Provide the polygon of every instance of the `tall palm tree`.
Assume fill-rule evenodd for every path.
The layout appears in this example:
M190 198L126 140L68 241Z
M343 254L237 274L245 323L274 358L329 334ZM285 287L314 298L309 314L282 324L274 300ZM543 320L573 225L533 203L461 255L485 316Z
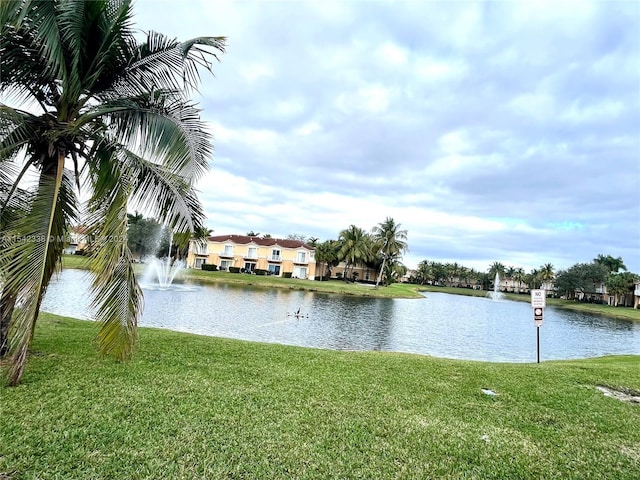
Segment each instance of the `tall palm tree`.
M419 284L423 285L428 283L429 281L433 281L434 279L432 268L432 262L427 260L423 260L418 263L416 271L416 280Z
M554 278L554 266L549 263L540 266L538 273L539 277L543 287L546 291L551 289L552 282Z
M136 339L136 325L142 309L142 295L131 264L131 254L126 244L127 208L133 204L177 231L195 230L204 216L192 185L206 170L212 151L211 138L188 94L199 84L199 67L211 69L210 60L224 50L224 37L203 37L181 42L150 31L143 43L137 44L132 27L132 8L130 0L53 0L40 2L14 1L0 2L0 91L19 102L15 107L0 103L0 170L13 186L21 184L26 171L37 173L37 180L27 214L4 227L17 238L29 238L29 242L13 241L0 252L0 271L4 280L3 291L17 296L22 307L14 312L10 334L9 385L19 383L44 293L61 254L64 233L77 215L78 202L73 188L81 185L89 197L85 223L95 239L91 265L94 276L92 290L99 328L98 341L101 352L123 359L131 357Z
M506 267L500 262L496 261L491 264L491 265L488 272L490 276L495 276L496 272L501 277L499 278L504 278L506 270Z
M368 233L361 228L351 225L350 227L340 232L338 240L341 244L338 253L338 258L345 262L344 280L348 280L348 276L349 266L352 270L354 265L362 264L370 258L371 245L370 247L370 237Z
M315 257L316 263L321 265L321 280L324 279L325 273L325 267L329 268L336 265L338 261L338 246L336 241L332 240L327 240L316 245L315 250Z
M407 231L400 228L401 224L395 222L394 218L387 217L384 222L380 223L372 229L372 239L379 248L380 255L382 256L383 260L376 282L377 289L382 277L386 262L391 259L399 259L402 253L404 253L408 250L407 237Z
M521 287L522 283L525 278L525 272L523 268L522 267L518 267L514 269L513 278L514 282L517 282L518 286L518 288L517 293L521 293Z
M620 270L626 270L626 267L621 257L614 258L613 256L609 255L598 254L596 258L593 261L598 264L604 265L607 269L609 273L616 273Z

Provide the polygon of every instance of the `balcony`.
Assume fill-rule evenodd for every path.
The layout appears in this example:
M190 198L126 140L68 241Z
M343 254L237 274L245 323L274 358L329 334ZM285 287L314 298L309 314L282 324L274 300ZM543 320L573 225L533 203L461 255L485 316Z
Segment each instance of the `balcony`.
M267 260L270 262L282 262L282 257L279 255L272 255L267 258Z
M293 263L297 265L308 265L309 263L309 262L308 258L305 258L297 257L294 261Z
M219 251L218 256L221 258L233 258L234 256L233 251L224 250L220 252Z
M258 258L258 257L257 253L253 252L246 253L248 254L243 255L243 259L248 260L257 260Z

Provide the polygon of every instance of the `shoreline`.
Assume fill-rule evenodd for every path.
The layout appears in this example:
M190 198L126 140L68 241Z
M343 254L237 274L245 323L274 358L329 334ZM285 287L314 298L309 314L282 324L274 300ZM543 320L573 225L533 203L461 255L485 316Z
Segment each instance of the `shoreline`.
M178 278L182 280L187 279L199 282L210 283L232 284L254 288L273 288L308 291L326 294L347 295L374 298L425 299L424 293L432 292L468 296L486 297L489 292L482 290L476 290L465 288L397 283L375 289L371 284L349 283L339 280L320 281L253 275L214 271L215 272L190 269L185 269L179 272ZM547 297L547 306L626 321L640 322L640 310L629 307L614 307L606 305L584 303ZM63 268L88 269L86 258L70 255L63 255ZM504 293L504 299L512 301L530 302L530 296L523 294ZM141 271L145 265L139 264Z

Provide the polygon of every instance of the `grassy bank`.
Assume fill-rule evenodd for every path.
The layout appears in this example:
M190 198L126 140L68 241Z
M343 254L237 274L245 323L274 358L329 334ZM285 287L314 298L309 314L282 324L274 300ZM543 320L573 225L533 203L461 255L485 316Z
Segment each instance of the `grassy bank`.
M613 318L636 321L640 321L640 309L634 309L627 307L612 307L607 305L583 303L570 300L566 300L553 298L546 298L547 306L551 306L575 311ZM427 285L420 286L420 290L426 292L436 292L470 296L487 297L487 291L452 287L432 286ZM530 303L531 299L530 294L525 294L505 293L504 298L508 300L519 301Z
M334 280L323 282L317 281L269 276L248 275L217 271L213 272L193 269L185 269L179 274L181 279L189 279L204 283L214 283L239 284L267 288L279 288L312 291L348 295L383 298L423 298L418 292L416 285L406 284L394 284L388 287L381 287L376 289L371 285L356 283L347 283L342 281ZM63 268L88 268L88 262L85 257L73 255L65 255L63 259Z
M640 407L603 396L595 388L596 384L640 390L640 358L628 356L537 364L492 364L377 352L337 352L220 339L141 328L139 349L133 362L121 364L97 356L91 344L96 332L94 324L45 314L36 331L35 341L23 384L16 388L0 387L2 418L0 425L0 478L78 479L307 478L376 478L501 479L512 478L637 479L640 456ZM482 387L497 391L497 396L484 395Z

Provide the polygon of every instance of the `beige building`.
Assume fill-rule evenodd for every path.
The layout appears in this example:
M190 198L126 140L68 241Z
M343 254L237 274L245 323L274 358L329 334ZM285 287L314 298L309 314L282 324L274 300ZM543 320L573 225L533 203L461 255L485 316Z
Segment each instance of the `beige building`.
M314 279L316 274L316 265L314 255L314 248L303 242L295 240L254 237L239 235L208 236L206 243L192 241L189 250L187 261L187 267L200 269L204 263L215 265L221 270L227 270L231 267L239 268L250 273L257 269L269 271L272 275L282 276L286 273L291 273L292 278Z

